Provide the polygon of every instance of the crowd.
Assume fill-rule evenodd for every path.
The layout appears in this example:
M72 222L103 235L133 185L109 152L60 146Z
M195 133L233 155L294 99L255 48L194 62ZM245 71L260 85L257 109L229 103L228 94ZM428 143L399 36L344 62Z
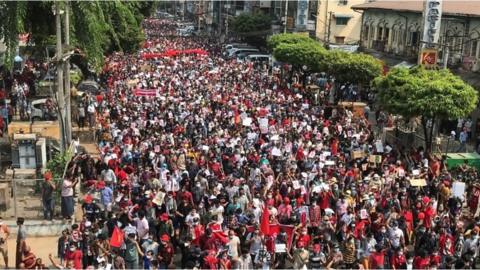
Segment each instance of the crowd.
M479 188L474 181L467 183L465 191L447 169L442 157L436 157L421 149L403 149L386 144L376 138L366 113L357 113L330 103L327 98L315 103L300 84L291 84L281 76L280 68L267 69L262 65L223 59L221 45L198 37L192 38L161 36L159 26L169 25L168 21L148 20L144 25L149 38L137 55L115 54L107 58L101 79L106 91L93 100L101 157L97 159L80 153L70 163L62 187L62 216L68 220L74 213L75 185L81 185L85 195L82 200L83 219L64 231L58 242L58 262L49 257L54 266L64 269L136 269L196 268L215 269L337 269L398 269L477 268L480 226ZM150 59L143 59L142 54L170 50L203 49L208 55L187 54ZM42 268L32 260L25 240L17 250L28 263L17 261L17 267ZM348 85L349 96L357 98L356 90ZM470 170L466 164L460 170Z

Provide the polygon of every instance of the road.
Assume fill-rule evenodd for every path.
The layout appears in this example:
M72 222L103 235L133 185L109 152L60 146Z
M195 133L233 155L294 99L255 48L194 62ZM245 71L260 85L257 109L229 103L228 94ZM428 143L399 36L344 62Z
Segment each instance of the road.
M42 237L30 238L29 239L27 235L27 243L31 248L33 252L38 258L42 258L43 261L47 266L51 266L48 258L48 254L52 253L58 262L58 258L56 258L57 248L57 243L58 237ZM14 269L15 265L15 256L16 240L16 236L12 235L8 240L9 267ZM4 261L2 256L0 254L0 268L4 268Z

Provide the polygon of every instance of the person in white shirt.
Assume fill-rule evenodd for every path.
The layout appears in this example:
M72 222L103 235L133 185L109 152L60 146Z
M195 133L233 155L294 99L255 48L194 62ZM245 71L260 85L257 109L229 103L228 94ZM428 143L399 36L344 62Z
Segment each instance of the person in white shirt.
M211 215L216 215L217 217L217 222L220 224L222 224L224 219L223 216L224 211L224 207L221 205L220 204L218 199L214 199L214 204L211 209L210 211Z
M145 212L143 211L139 211L138 216L138 218L135 218L136 224L136 230L139 238L142 243L141 244L148 239L149 235L149 225L147 220L145 217Z

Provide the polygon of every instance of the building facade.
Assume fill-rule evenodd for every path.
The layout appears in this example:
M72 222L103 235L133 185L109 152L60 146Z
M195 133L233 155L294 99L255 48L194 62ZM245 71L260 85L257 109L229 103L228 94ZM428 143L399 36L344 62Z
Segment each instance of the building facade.
M423 29L423 1L377 1L364 4L353 6L352 10L362 11L360 44L362 48L396 56L416 62L421 44ZM444 1L439 40L435 47L438 51L438 64L443 65L446 60L449 67L461 67L465 70L476 71L480 69L480 1Z
M318 14L316 20L316 37L323 42L331 44L357 44L360 39L362 13L352 9L352 6L354 6L368 2L368 0L318 0Z

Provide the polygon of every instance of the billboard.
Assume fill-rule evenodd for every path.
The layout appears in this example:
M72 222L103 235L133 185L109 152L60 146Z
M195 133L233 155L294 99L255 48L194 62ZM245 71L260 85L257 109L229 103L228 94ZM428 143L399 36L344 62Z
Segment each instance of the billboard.
M307 26L308 19L309 1L307 0L298 0L297 12L296 25L297 28L306 28Z
M423 17L423 29L422 44L422 48L433 48L438 41L440 33L441 22L442 12L442 0L425 0L425 3Z

